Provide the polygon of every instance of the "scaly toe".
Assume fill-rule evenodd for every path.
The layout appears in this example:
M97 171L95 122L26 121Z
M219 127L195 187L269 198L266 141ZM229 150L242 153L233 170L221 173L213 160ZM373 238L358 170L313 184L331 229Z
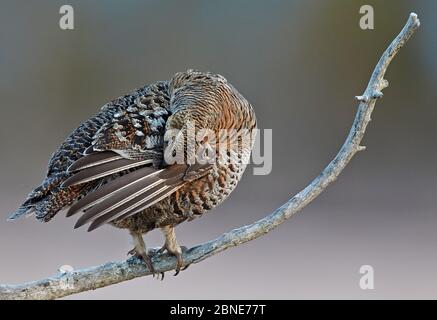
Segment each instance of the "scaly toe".
M127 252L128 257L130 254L131 256L135 256L136 255L136 251L135 248L132 249Z
M155 270L152 263L151 258L145 253L143 254L137 254L136 256L141 259L143 260L143 261L146 265L150 272L152 273L153 277L155 277Z
M165 252L167 250L168 251L166 246L165 245L163 246L155 252L157 253L155 254L161 254Z
M177 276L180 272L183 267L184 267L184 263L183 261L182 254L180 253L176 253L178 254L175 254L177 261L177 265L176 267L174 276Z

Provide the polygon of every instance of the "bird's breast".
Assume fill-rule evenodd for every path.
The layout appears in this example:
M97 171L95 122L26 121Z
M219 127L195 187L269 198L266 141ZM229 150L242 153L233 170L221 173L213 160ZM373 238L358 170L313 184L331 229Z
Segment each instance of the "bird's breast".
M239 163L215 164L207 175L192 182L188 183L174 193L169 199L175 215L183 217L190 220L195 218L212 209L224 201L235 188L242 175L246 165L240 161Z

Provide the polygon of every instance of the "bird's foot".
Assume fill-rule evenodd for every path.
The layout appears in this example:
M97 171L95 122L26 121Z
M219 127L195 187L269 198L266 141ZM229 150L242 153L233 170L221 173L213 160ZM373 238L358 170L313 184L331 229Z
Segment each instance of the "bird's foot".
M177 276L180 272L181 271L186 270L189 266L191 264L185 265L184 263L182 255L183 252L188 250L189 249L185 246L181 246L180 245L179 250L169 250L169 249L165 243L157 252L156 250L156 254L161 254L165 252L166 251L176 257L177 263L174 276Z
M153 266L152 259L151 261L151 256L144 250L139 250L136 248L134 248L128 252L128 255L131 255L143 261L146 265L149 270L152 274L153 278L154 277L156 276L159 281L161 275L161 280L165 279L164 278L164 272L161 272L157 274Z

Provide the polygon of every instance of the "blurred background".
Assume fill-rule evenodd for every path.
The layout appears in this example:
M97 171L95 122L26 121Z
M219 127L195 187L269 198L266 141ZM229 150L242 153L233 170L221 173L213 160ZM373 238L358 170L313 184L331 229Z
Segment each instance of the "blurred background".
M74 221L61 214L45 225L30 218L10 223L5 219L42 180L50 155L70 132L108 101L145 84L170 78L176 72L191 68L223 74L254 106L260 127L273 129L273 170L268 176L254 176L250 167L231 197L210 214L177 228L179 242L189 247L214 238L225 232L265 216L309 183L336 154L351 126L358 105L353 97L364 91L371 73L382 52L402 27L411 11L418 13L422 26L392 63L386 76L390 83L376 107L364 143L369 148L355 157L335 184L297 215L274 231L254 241L219 254L191 267L177 277L167 276L163 283L147 277L72 296L67 299L167 299L215 298L266 299L347 298L352 299L437 298L437 143L437 89L437 1L251 1L67 1L75 10L75 30L67 31L59 29L59 8L65 1L44 1L2 0L0 6L0 107L1 112L0 139L0 283L19 283L53 275L62 264L82 268L124 258L131 245L128 233L108 226L87 234L85 229L73 230ZM361 30L359 8L365 4L372 5L375 11L375 30ZM374 266L375 290L362 290L359 285L361 264ZM162 236L154 230L145 237L149 246L161 246Z

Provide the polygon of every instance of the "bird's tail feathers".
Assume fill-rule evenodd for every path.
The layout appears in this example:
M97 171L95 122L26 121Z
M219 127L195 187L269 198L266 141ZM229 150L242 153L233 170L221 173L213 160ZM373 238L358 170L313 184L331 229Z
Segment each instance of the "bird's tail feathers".
M52 176L46 178L43 183L32 191L28 196L25 202L14 212L9 216L8 221L13 221L28 215L34 214L37 219L44 222L49 220L61 209L58 204L68 199L59 187L63 180L65 180L65 176Z
M34 209L33 206L26 206L24 205L20 207L8 217L7 221L13 221L18 219L22 217L29 216L33 213L34 213Z

